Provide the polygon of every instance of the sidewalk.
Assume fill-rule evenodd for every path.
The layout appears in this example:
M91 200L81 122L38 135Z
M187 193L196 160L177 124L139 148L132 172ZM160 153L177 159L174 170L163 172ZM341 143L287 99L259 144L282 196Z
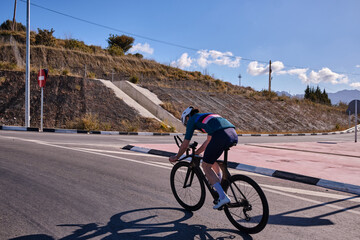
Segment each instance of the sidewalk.
M282 143L240 144L232 148L229 152L229 156L228 160L230 165L237 169L255 172L262 174L308 183L347 192L355 193L360 195L360 143L348 142L305 142L303 143ZM161 155L161 151L177 153L178 147L174 144L137 144L136 147L147 149L160 150L155 153Z

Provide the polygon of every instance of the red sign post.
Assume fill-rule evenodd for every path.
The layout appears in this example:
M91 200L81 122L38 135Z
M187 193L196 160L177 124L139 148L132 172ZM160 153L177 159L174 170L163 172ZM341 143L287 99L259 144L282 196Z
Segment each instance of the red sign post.
M38 73L38 77L37 79L39 87L40 85L41 91L41 123L40 130L42 133L43 129L43 88L45 85L48 74L48 70L46 69L40 69Z
M39 69L38 76L38 84L41 88L45 86L46 81L47 77L47 73L48 73L47 69L41 69L40 71Z

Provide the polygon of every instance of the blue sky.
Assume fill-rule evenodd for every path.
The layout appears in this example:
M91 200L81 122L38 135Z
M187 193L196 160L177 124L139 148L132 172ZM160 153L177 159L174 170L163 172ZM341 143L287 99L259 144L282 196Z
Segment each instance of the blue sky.
M273 77L272 84L272 91L286 91L292 94L302 94L308 84L312 86L318 86L330 93L345 89L360 89L360 13L360 1L356 0L231 0L138 0L125 1L105 0L100 1L90 0L31 0L31 3L71 16L109 27L102 27L87 23L31 5L31 30L54 28L57 38L73 38L106 48L109 34L128 35L135 37L134 48L130 51L142 53L145 58L169 65L176 66L185 70L205 72L221 80L239 84L239 74L241 74L241 85L260 90L268 88L268 61L272 60ZM0 0L0 23L13 17L14 0ZM26 4L24 0L18 0L16 16L16 20L26 25Z

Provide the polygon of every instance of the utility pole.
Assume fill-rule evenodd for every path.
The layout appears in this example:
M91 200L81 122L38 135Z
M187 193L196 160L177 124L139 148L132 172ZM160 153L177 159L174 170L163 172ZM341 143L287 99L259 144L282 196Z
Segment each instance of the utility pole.
M16 13L17 0L15 0L14 7L13 21L12 26L12 31L16 30L15 29L15 21L16 23L15 19Z
M241 86L241 79L242 77L240 73L238 77L239 79L239 86Z
M271 59L269 62L269 89L268 90L270 95L271 91L271 82L272 78L271 75L272 71L271 66Z
M25 125L26 127L30 127L30 0L27 0L27 15L26 34L26 70L25 89Z

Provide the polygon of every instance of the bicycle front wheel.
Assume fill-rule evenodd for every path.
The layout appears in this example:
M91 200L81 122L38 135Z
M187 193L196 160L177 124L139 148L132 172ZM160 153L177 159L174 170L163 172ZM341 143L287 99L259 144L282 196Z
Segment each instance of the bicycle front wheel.
M224 207L225 214L233 225L239 230L244 232L253 234L262 231L265 227L267 223L269 215L269 208L267 200L263 192L260 187L255 181L248 177L243 175L235 175L230 178L230 185L227 191L228 196L231 198L231 202Z
M170 178L171 188L174 195L178 203L184 208L189 211L195 211L201 208L204 203L205 199L205 193L206 195L205 189L204 182L200 180L200 174L196 168L192 168L189 162L178 162L173 168L171 172Z

